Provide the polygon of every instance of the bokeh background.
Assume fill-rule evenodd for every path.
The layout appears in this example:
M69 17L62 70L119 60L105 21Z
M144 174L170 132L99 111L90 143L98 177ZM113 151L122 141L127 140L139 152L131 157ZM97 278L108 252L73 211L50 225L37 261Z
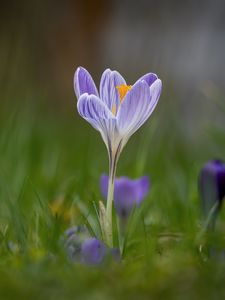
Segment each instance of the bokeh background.
M149 294L154 299L224 299L224 260L210 259L204 241L198 239L202 226L201 202L198 191L198 176L202 166L206 161L216 158L224 159L225 139L225 2L221 0L158 1L152 0L107 0L57 1L14 0L1 2L0 11L0 279L0 299L9 299L84 299L94 299L149 299ZM154 72L163 80L163 91L156 109L148 122L130 139L121 156L117 174L136 178L145 174L151 177L151 190L141 211L144 217L131 227L130 243L123 264L93 270L68 263L59 241L65 229L73 225L83 224L90 217L90 221L97 220L94 207L102 197L99 187L100 175L108 171L107 152L99 134L78 115L73 87L74 70L80 65L89 70L98 85L103 71L108 67L120 71L130 85L145 73ZM225 212L223 208L212 244L218 246L218 253L224 256ZM55 203L62 205L60 218L52 209Z
M162 106L168 103L168 114L175 109L192 133L196 133L196 128L201 130L206 122L221 120L218 110L215 115L215 99L223 97L224 93L225 63L225 5L223 0L169 1L139 0L110 1L96 0L74 1L70 0L60 1L23 1L6 1L1 4L0 19L0 41L1 45L0 62L1 104L9 101L13 103L26 99L36 102L41 102L40 97L52 110L58 109L76 118L75 107L76 100L74 96L72 82L74 71L77 66L81 65L87 68L98 83L104 69L108 67L119 70L131 85L142 74L151 71L157 73L163 81L164 87Z

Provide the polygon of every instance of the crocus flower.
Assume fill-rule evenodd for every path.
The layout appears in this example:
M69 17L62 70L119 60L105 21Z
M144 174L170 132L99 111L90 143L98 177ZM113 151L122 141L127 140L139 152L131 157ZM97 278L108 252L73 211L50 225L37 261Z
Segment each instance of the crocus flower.
M146 74L137 80L133 86L127 85L125 80L117 71L113 71L106 69L102 75L100 82L99 93L90 74L84 68L80 67L76 71L74 77L74 88L78 100L77 107L79 114L97 130L99 131L107 148L109 157L109 179L106 211L101 224L105 224L104 232L107 232L108 239L107 242L111 247L113 243L112 234L112 205L114 189L114 181L118 159L123 148L133 133L135 133L146 121L150 116L155 108L160 97L162 85L161 81L156 74L150 73ZM101 209L102 215L105 210Z
M63 243L67 253L69 259L74 262L81 262L82 254L81 247L84 241L90 238L91 237L86 227L84 226L75 226L66 230L63 237Z
M81 67L80 67L75 71L74 82L75 91L78 101L77 106L79 114L86 120L96 129L100 132L110 154L112 155L120 152L132 134L140 128L150 116L157 104L161 91L162 85L161 81L156 74L149 73L139 78L133 86L127 85L123 77L116 71L111 71L110 69L106 69L102 75L100 82L100 86L99 93L92 78L88 71Z
M91 238L86 240L85 240L81 247L82 257L82 261L87 264L92 265L97 265L103 262L104 259L106 255L107 251L106 245L101 241L96 238Z
M100 240L96 238L91 237L86 227L84 226L76 226L72 227L65 231L63 238L63 243L66 250L69 258L72 262L90 265L98 265L104 262L108 256L114 259L114 261L119 261L120 257L119 250L116 248L110 249Z
M141 177L141 178L134 180L124 177L116 178L115 181L114 199L115 207L117 213L120 218L126 219L130 214L132 210L135 206L138 207L149 192L150 185L149 178L146 176ZM105 200L107 196L108 186L108 176L103 174L101 177L100 182L101 191Z
M214 208L214 212L212 216L212 223L214 223L217 214L222 204L223 199L225 196L225 165L222 161L218 160L213 160L206 163L203 167L200 173L199 182L199 188L201 196L204 215L207 217L211 210Z

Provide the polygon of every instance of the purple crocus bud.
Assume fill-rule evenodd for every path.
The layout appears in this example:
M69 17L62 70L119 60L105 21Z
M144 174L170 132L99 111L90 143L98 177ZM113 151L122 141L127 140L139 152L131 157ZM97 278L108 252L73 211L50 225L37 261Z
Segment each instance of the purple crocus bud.
M89 238L82 243L81 250L82 262L89 265L97 265L102 263L104 259L107 252L107 248L105 244L101 241L95 238Z
M116 178L115 181L114 199L115 207L117 213L119 217L123 218L127 218L130 214L132 210L135 206L139 207L143 200L146 196L148 194L150 185L149 178L145 176L138 179L134 180L124 177ZM101 191L105 199L107 198L108 184L108 176L103 174L100 180Z
M61 239L61 242L64 246L69 259L71 261L75 263L80 263L90 265L98 265L107 259L113 259L116 261L120 261L120 256L119 249L115 248L111 249L107 247L104 243L96 238L92 238L86 226L81 225L79 226L75 226L67 229Z
M90 238L90 235L86 227L82 225L80 226L75 226L70 228L66 230L62 239L65 249L70 260L74 262L80 262L81 258L81 248L82 244L86 239Z
M204 215L207 216L212 208L213 208L213 206L217 205L216 211L217 213L222 204L222 201L225 195L225 165L222 161L218 160L213 160L208 162L203 166L203 167L200 173L199 183L199 187L202 201Z

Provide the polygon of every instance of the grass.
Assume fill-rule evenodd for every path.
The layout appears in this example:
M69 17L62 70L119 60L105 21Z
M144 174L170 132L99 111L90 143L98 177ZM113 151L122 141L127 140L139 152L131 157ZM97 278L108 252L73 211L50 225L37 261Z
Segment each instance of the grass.
M106 151L98 133L82 120L74 116L74 111L68 117L24 104L23 108L3 108L1 112L0 125L0 299L121 299L223 299L225 295L224 279L225 271L225 261L216 257L209 257L206 243L213 243L220 248L225 248L224 235L224 226L225 214L223 210L218 221L216 232L210 236L204 235L199 239L202 226L201 210L197 184L199 170L206 160L218 157L223 159L225 146L224 134L222 129L211 124L199 135L188 135L186 127L181 118L165 103L159 106L152 119L138 133L133 136L124 150L119 162L118 175L124 175L135 178L147 173L151 179L151 191L140 210L136 211L129 227L129 234L123 260L120 264L111 262L99 267L91 267L76 265L69 262L59 241L62 234L70 226L86 222L86 216L92 223L96 215L93 206L101 197L99 186L100 175L108 170L108 164ZM54 216L49 209L49 204L58 199L65 203L65 212L73 206L73 214L68 218Z

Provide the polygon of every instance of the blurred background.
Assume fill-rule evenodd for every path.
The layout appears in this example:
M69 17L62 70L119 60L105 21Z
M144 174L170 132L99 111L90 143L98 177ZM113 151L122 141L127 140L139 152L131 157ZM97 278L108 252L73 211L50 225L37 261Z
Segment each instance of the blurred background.
M166 1L142 0L137 1L129 0L117 1L92 0L76 1L69 0L59 1L48 0L44 1L13 0L1 3L0 18L0 78L1 98L0 109L4 102L8 102L13 106L26 99L27 104L33 102L45 105L51 110L57 110L73 118L78 116L75 112L75 105L76 101L73 90L73 75L76 68L81 65L88 69L98 83L104 69L108 67L120 71L131 85L142 74L151 71L157 73L163 82L164 86L162 99L160 106L166 106L168 114L174 110L182 119L187 127L187 132L194 134L210 121L221 123L223 119L220 114L220 107L215 106L215 102L219 99L224 99L225 82L225 2L221 0L180 1L176 0Z
M210 294L209 290L217 292L220 286L224 289L224 269L218 260L218 269L213 267L204 273L205 258L200 247L198 253L195 241L201 227L201 203L198 191L199 170L206 161L216 158L225 160L225 4L225 0L160 0L84 0L78 1L66 0L60 1L44 0L1 1L0 12L0 265L0 299L54 299L58 290L71 286L71 298L66 297L61 299L72 299L82 291L89 293L89 286L96 287L95 299L113 299L99 296L99 290L109 289L109 293L114 292L114 284L118 281L114 299L118 299L118 292L126 287L123 299L148 299L149 285L157 299L225 299L224 295ZM102 173L108 173L107 152L98 132L78 115L76 107L77 100L73 88L73 78L75 70L80 65L90 71L98 87L102 72L107 68L118 70L131 85L145 73L154 72L162 79L163 85L162 95L151 118L129 141L121 156L118 167L117 176L125 175L135 179L146 174L150 177L151 190L144 209L143 226L135 226L131 241L137 249L136 257L141 259L146 251L149 257L144 262L146 273L141 265L137 273L133 263L135 260L131 250L129 269L121 279L122 272L101 276L98 285L89 269L81 277L79 272L72 272L68 282L64 260L61 265L55 255L60 252L59 239L64 230L70 226L86 223L86 218L96 218L95 206L102 197L99 186L99 179ZM44 263L43 269L29 264L46 254L53 259L62 274L58 281L54 279L57 273L55 269ZM225 214L224 208L218 233L218 244L224 250ZM29 279L35 278L39 276L37 288L33 282L34 292L31 298ZM162 233L175 234L171 240L159 238ZM53 209L62 203L62 219ZM24 284L20 287L21 274L17 271L24 266ZM174 292L171 298L165 292L171 290L171 283ZM196 297L192 296L196 288L202 293ZM2 287L14 296L9 298ZM54 298L46 296L52 289ZM9 246L11 241L16 245L15 249ZM12 281L9 281L9 267L11 271ZM141 291L147 295L140 298ZM77 298L86 300L89 296ZM106 277L109 283L105 284ZM65 285L61 284L63 278Z
M142 175L144 171L151 172L161 181L164 175L166 179L176 164L187 175L187 165L198 162L197 169L206 159L223 158L224 154L225 66L225 2L220 0L176 1L132 0L114 1L94 0L74 1L70 0L58 1L49 0L43 1L15 1L6 1L1 4L0 19L0 121L2 145L1 152L2 164L13 179L21 184L28 173L33 178L38 173L34 166L44 174L43 181L40 185L46 184L46 178L51 175L53 181L56 175L58 163L62 164L60 168L60 181L78 171L77 184L84 180L86 170L94 156L99 169L89 168L88 174L97 179L102 171L107 171L107 162L106 151L98 133L79 117L76 108L77 101L73 88L73 78L75 70L80 65L89 70L98 85L103 71L107 68L116 69L126 78L128 84L132 84L142 75L148 72L155 72L163 81L163 90L158 106L151 119L131 140L131 145L125 155L122 165L122 174ZM157 168L160 161L163 165L164 174ZM27 160L30 160L31 170L27 170ZM139 145L140 151L135 152L135 145ZM105 153L104 160L99 153ZM136 162L132 164L135 154ZM65 166L65 176L62 170Z

